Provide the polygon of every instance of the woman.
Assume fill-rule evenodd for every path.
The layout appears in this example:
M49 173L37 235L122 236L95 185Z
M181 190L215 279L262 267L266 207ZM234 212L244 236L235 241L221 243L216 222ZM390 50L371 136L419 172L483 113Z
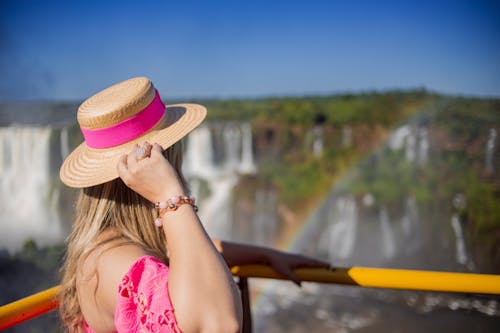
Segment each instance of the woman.
M300 280L291 272L293 268L301 266L326 266L326 263L269 249L210 240L198 218L194 198L190 197L181 171L182 151L179 140L200 124L206 115L206 109L200 105L180 104L165 107L151 82L146 78L135 78L114 85L89 98L78 109L78 119L85 141L68 156L61 168L60 175L63 182L69 186L82 189L76 207L76 220L73 226L63 267L60 297L60 312L64 324L70 331L107 332L239 332L241 325L241 307L239 294L227 266L255 263L268 263L278 272L299 284Z

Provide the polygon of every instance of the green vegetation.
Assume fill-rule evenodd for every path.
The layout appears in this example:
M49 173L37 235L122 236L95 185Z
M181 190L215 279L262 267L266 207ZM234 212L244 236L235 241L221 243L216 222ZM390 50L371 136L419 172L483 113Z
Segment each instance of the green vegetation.
M438 98L438 96L424 91L396 91L384 93L369 93L357 95L348 94L344 95L257 99L249 100L205 100L197 101L209 107L209 120L224 120L247 121L252 123L254 136L266 136L266 131L272 131L272 140L277 142L278 151L260 157L260 178L276 187L279 193L279 201L292 209L295 213L300 213L329 190L335 180L363 156L383 140L390 130ZM311 130L314 126L321 127L323 139L325 143L321 156L313 156ZM362 144L343 143L342 132L346 127L353 133L352 141Z
M356 95L349 94L325 96L291 97L276 98L213 100L199 100L198 102L209 108L208 120L233 120L257 122L264 121L277 121L292 125L311 127L320 115L325 117L325 123L334 126L361 124L382 124L386 126L392 126L396 122L403 120L412 115L416 108L420 107L423 103L438 98L436 94L429 93L424 90L415 91L398 91L382 93L368 93Z

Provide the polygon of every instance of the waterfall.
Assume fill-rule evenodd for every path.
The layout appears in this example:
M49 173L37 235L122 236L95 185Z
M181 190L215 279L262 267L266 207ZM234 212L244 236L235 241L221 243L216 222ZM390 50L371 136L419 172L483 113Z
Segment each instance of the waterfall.
M410 162L414 162L416 160L417 150L417 144L415 134L411 130L406 138L406 142L405 151L406 160Z
M187 138L187 147L185 155L184 172L187 177L198 177L204 179L211 179L217 173L217 169L214 163L212 140L209 126L201 126L193 131Z
M404 238L404 242L403 247L405 253L411 253L419 249L420 244L419 223L419 217L417 204L416 200L414 196L409 196L406 200L404 210L404 214L401 221L401 225Z
M231 194L233 189L237 182L237 177L229 175L231 176L219 176L208 182L211 193L211 195L199 203L200 207L199 214L203 223L211 237L226 239L231 237L231 225L232 215Z
M212 131L210 125L207 124L196 129L186 138L187 144L185 156L184 173L192 185L193 193L199 197L199 215L207 230L212 237L227 238L231 236L232 222L232 191L239 178L239 174L247 174L256 172L254 161L252 143L251 128L249 124L239 125L232 124L220 127L222 131ZM222 139L224 149L223 160L215 163L213 142L215 137ZM202 181L207 184L209 194L205 197L200 197Z
M257 170L254 160L251 128L250 124L243 124L242 127L242 151L241 160L238 171L242 174L256 174Z
M239 129L234 126L229 126L224 128L223 132L225 153L225 160L224 167L228 170L236 170L240 161L239 154L239 144L241 140L241 133Z
M463 232L460 221L458 216L455 212L452 216L451 220L451 224L455 235L456 243L455 241L456 253L456 259L457 263L464 265L467 263L467 256L464 238L463 236Z
M329 235L329 258L331 262L334 262L337 258L344 259L348 258L353 252L356 238L357 222L357 208L355 200L353 197L341 197L336 201L333 221L331 221L327 231Z
M58 196L58 191L51 182L50 161L50 138L52 130L49 128L8 127L0 129L0 237L0 247L13 251L19 250L25 240L31 238L41 245L46 245L60 241L62 237L62 228L57 206Z
M392 150L399 150L403 148L405 144L406 137L409 136L410 132L410 128L408 125L404 125L395 130L391 135L388 142L389 146Z
M417 161L419 166L424 166L427 162L428 158L429 144L428 136L428 132L427 128L421 127L418 132L419 134L418 153L418 157Z
M424 127L414 128L409 125L405 125L400 127L392 133L387 144L391 150L399 150L404 149L406 160L410 162L416 162L419 166L423 166L427 163L429 148L428 130Z
M382 208L379 213L380 227L382 239L383 253L386 259L390 259L390 258L394 257L396 249L394 234L391 227L389 219L388 214L385 208Z
M323 138L323 127L318 125L313 128L312 132L313 136L313 144L312 148L313 152L313 156L317 158L321 156L323 152L324 147Z
M405 206L404 215L402 221L402 228L405 236L410 237L414 234L416 226L418 222L418 212L416 200L414 196L410 196L406 199Z
M487 172L492 173L494 172L493 157L494 153L497 134L497 133L496 129L492 128L489 131L489 133L488 138L486 146L486 155L485 168Z
M69 142L68 133L68 129L69 128L65 127L61 130L60 138L61 148L61 157L63 161L70 153Z

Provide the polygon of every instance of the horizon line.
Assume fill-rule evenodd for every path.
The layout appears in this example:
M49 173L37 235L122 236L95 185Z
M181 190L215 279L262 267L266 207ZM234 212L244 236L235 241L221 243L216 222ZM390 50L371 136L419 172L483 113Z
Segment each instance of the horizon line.
M181 100L200 100L207 101L252 100L280 99L326 97L333 97L349 95L360 96L364 95L377 94L402 93L423 92L427 94L436 94L444 97L465 98L494 99L500 99L500 92L497 94L481 93L445 92L423 86L417 87L402 87L380 88L355 89L349 90L324 91L293 93L294 92L286 93L252 94L246 95L242 94L226 95L215 95L197 96L181 95L173 97L167 99L178 103ZM13 103L19 104L28 103L82 103L86 98L78 99L60 99L44 98L22 99L0 99L0 103L4 104Z

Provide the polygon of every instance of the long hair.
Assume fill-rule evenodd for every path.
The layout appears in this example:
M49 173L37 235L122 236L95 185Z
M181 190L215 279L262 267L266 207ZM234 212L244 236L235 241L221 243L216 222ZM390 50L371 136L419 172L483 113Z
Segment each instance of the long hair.
M77 200L75 220L67 244L67 250L61 270L61 287L59 293L59 311L64 327L70 332L83 332L83 317L78 299L76 284L76 277L82 264L91 253L101 254L108 249L127 244L134 244L144 249L147 253L156 257L166 263L168 262L165 236L161 229L156 227L153 222L156 217L156 213L152 204L141 196L127 187L119 177L109 182L82 189ZM174 166L186 190L186 181L181 172L182 162L182 146L180 141L164 151L165 158ZM99 240L99 235L106 230L116 230L117 235L108 239ZM92 274L97 274L96 269Z

